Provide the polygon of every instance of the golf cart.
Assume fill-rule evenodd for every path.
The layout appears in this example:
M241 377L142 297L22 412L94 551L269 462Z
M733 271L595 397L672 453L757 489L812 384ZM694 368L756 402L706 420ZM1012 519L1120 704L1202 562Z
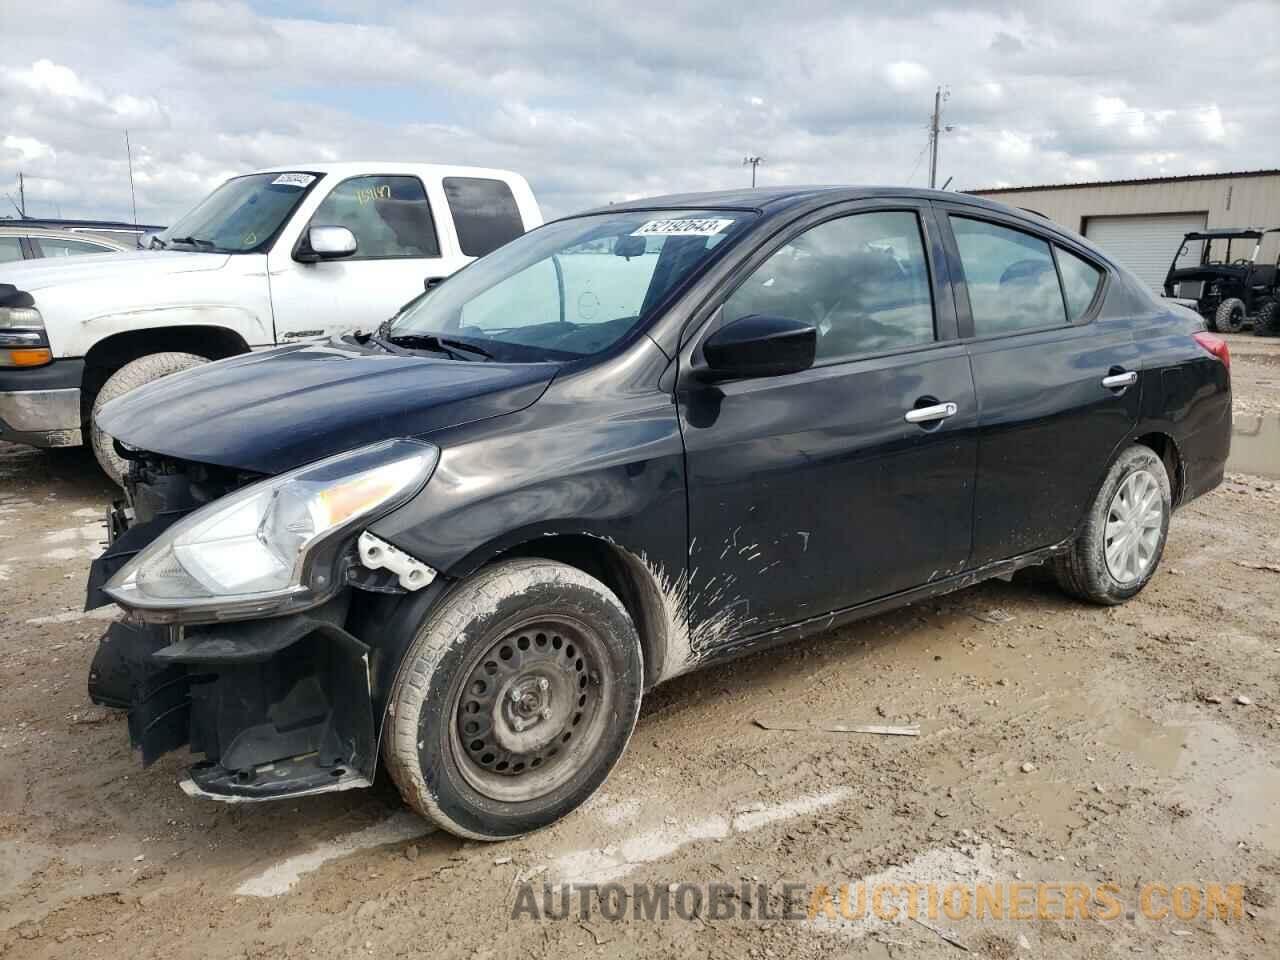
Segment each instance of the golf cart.
M1196 301L1196 309L1205 318L1209 331L1237 333L1251 320L1258 335L1280 335L1280 278L1278 274L1279 256L1276 263L1256 263L1264 235L1280 232L1280 227L1264 230L1252 228L1216 228L1187 233L1165 279L1164 296ZM1199 265L1179 268L1178 261L1195 241L1203 241ZM1232 259L1233 240L1253 241L1252 254ZM1213 256L1216 242L1218 257Z

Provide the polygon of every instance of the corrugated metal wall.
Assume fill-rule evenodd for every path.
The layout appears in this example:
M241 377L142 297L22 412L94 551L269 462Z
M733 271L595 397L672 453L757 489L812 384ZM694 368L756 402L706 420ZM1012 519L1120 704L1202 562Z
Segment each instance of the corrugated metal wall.
M1085 222L1089 217L1143 214L1206 213L1208 227L1280 227L1280 173L1260 176L1241 176L1194 180L1169 180L1134 184L1064 187L1011 191L976 191L975 195L1013 206L1033 209L1076 232L1084 233ZM1260 258L1274 262L1280 251L1280 233L1266 238ZM1167 259L1172 259L1175 250L1167 251Z

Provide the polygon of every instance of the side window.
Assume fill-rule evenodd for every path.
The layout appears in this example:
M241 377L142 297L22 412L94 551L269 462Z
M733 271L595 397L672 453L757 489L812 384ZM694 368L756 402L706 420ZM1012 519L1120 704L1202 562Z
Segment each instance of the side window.
M813 324L818 330L817 353L818 360L853 356L927 343L936 339L928 270L918 217L914 212L893 211L857 214L819 224L789 242L760 266L726 301L723 319L727 322L752 314L776 315Z
M454 221L461 249L465 255L478 257L483 256L524 233L523 222L509 185L501 180L456 177L443 179L443 187Z
M0 237L0 263L22 260L23 254L19 238L10 236L8 237Z
M58 238L38 237L37 241L44 257L63 257L97 253L113 252L112 248L102 245L86 241Z
M1055 246L1057 258L1070 320L1073 323L1080 319L1088 309L1102 281L1102 271L1095 266L1061 247Z
M1068 324L1063 299L1049 245L1046 241L1027 233L982 221L952 216L950 221L959 251L969 297L975 336L988 336Z
M323 201L311 219L311 224L318 226L345 226L355 235L358 245L357 253L348 260L396 258L426 258L440 255L431 209L421 180L410 176L368 176L349 179L339 184Z

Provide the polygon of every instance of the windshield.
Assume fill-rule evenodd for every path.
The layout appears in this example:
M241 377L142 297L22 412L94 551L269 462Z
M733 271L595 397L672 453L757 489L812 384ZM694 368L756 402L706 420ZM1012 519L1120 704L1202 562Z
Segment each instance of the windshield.
M312 174L299 172L255 174L236 178L225 182L176 223L152 238L150 245L224 253L244 253L258 250L271 240L318 177Z
M388 340L412 347L412 338L443 338L480 347L497 361L571 360L604 351L652 317L668 295L714 256L729 239L740 233L755 214L739 212L677 210L601 214L552 223L512 241L464 269L434 291L404 309L391 324Z

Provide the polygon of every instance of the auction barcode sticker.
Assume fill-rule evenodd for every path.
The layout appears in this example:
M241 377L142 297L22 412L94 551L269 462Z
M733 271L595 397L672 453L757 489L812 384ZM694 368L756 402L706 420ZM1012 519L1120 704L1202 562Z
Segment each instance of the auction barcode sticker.
M315 176L303 173L284 173L276 177L271 183L273 185L279 185L292 186L304 188L310 185L316 178Z
M735 222L731 219L715 218L689 218L687 219L669 219L648 221L630 235L635 236L685 236L708 237L717 235Z

